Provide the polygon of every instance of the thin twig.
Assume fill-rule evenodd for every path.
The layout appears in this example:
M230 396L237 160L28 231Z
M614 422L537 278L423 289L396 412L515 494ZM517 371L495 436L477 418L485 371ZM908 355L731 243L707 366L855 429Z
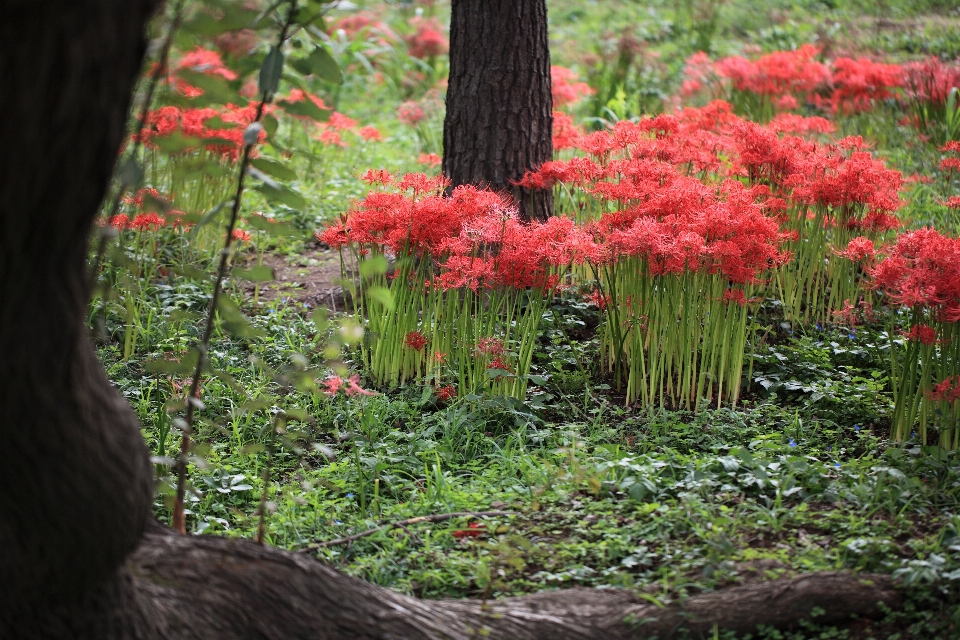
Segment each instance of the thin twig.
M516 512L508 511L488 511L486 512L458 512L415 517L382 525L372 529L346 537L314 544L304 548L301 552L307 552L321 548L351 543L356 540L373 534L383 530L388 530L394 528L402 528L406 530L406 526L426 522L440 522L459 517L487 517L516 515Z
M172 528L180 533L185 534L184 498L186 482L186 469L195 409L200 403L198 393L203 370L206 365L210 341L213 333L217 308L222 289L222 284L230 263L230 252L234 231L239 215L245 180L251 152L259 141L254 141L249 144L245 144L240 164L237 186L226 231L223 249L221 251L219 265L202 338L197 346L198 356L187 398L180 454L177 461L177 486L172 517ZM297 14L297 0L291 0L290 10L281 30L277 47L282 47L288 37L289 30ZM264 92L257 107L255 118L251 124L261 122L265 107L273 100L273 92Z

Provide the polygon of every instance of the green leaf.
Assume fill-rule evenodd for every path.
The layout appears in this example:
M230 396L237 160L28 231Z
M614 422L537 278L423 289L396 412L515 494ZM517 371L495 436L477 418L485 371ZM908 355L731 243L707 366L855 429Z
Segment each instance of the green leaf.
M381 275L387 272L388 264L387 259L382 255L374 255L360 262L359 267L360 275L365 278L375 275Z
M272 95L276 93L279 87L279 83L282 73L284 61L284 56L282 52L278 47L274 46L270 50L265 59L261 68L259 76L259 89L262 94Z
M188 265L176 265L170 267L170 271L185 278L194 280L203 281L211 279L208 273Z
M164 358L160 358L146 361L143 366L146 371L150 373L165 374L185 374L193 372L196 368L198 357L197 351L192 350L177 360L169 360Z
M307 60L310 69L313 74L322 79L337 84L342 84L343 80L342 72L337 63L324 46L318 45L314 49Z
M208 11L201 11L184 23L181 28L184 32L203 36L207 39L229 31L236 30L251 26L258 15L258 11L244 8L240 3L225 4L218 8L220 15L216 16Z
M295 180L297 176L296 172L279 162L262 157L253 159L250 162L252 165L264 173L275 177L282 180Z
M261 122L264 128L267 133L268 139L273 139L279 125L278 121L274 116L267 114L262 117Z
M290 209L303 210L307 209L307 203L303 196L288 188L280 185L271 185L263 183L256 186L254 189L260 192L269 200L287 205Z
M218 299L218 310L223 328L230 334L235 337L242 338L265 337L266 333L261 329L252 326L248 318L242 313L237 305L227 297L223 296Z
M176 155L188 150L197 148L200 144L200 139L187 136L179 131L175 131L167 135L152 138L151 142L164 153L168 155Z
M254 266L249 269L235 268L231 271L232 276L253 282L269 282L275 280L275 274L274 269L266 266Z
M387 288L381 287L372 287L366 290L367 297L370 301L374 301L378 303L388 310L394 310L394 302L392 294Z
M288 224L276 220L272 218L267 218L263 216L251 216L245 219L247 225L256 229L267 232L269 235L279 237L294 237L301 236L302 232Z
M177 76L187 83L202 90L204 94L197 98L192 98L190 104L192 105L198 102L209 104L239 103L242 99L238 91L225 79L217 75L203 73L188 69L183 69L177 72Z
M331 110L320 109L311 99L304 99L296 102L292 102L284 100L277 101L277 103L287 114L295 116L308 117L318 122L325 122L329 120Z

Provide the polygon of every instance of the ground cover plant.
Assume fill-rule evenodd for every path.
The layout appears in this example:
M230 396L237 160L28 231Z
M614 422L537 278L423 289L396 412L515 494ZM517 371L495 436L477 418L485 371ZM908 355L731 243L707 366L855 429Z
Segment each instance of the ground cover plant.
M419 596L491 598L573 585L624 587L660 604L721 587L816 571L844 569L892 574L908 593L907 605L879 620L820 627L815 617L792 631L758 628L749 638L949 638L957 634L960 569L960 368L957 213L960 209L960 62L954 59L960 15L952 7L842 3L777 6L753 16L745 3L569 3L551 2L555 158L523 177L525 188L553 190L556 215L544 221L523 221L516 201L478 185L448 189L439 167L449 7L433 2L325 8L304 28L257 29L261 8L183 2L169 5L155 25L159 52L141 80L138 104L90 260L98 286L88 314L108 376L138 411L159 479L154 514L183 531L249 538L314 555L366 580ZM863 21L913 23L934 14L946 25L942 57L912 51ZM328 265L316 296L296 285Z

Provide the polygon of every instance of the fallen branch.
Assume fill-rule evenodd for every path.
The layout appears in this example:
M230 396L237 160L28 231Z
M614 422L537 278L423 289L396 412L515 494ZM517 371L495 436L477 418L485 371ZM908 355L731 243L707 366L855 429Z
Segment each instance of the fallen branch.
M382 525L357 534L334 540L317 543L304 548L301 552L307 552L321 548L351 543L356 540L373 534L383 530L388 530L394 528L405 528L409 525L427 522L440 522L459 517L485 517L515 515L515 512L503 511L488 511L486 512L457 512L415 517Z

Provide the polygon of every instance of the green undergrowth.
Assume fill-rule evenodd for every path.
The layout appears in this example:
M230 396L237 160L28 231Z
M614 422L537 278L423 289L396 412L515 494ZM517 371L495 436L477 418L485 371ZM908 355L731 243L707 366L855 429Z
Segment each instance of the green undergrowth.
M895 574L914 591L915 614L895 626L938 634L956 621L939 609L954 605L960 584L960 459L915 441L895 446L883 439L888 406L879 329L834 327L794 334L780 326L758 345L754 377L742 406L697 412L627 409L594 366L591 309L569 300L546 312L531 402L472 396L446 405L426 388L410 387L372 396L344 396L282 387L270 373L294 362L322 372L325 339L302 308L275 303L252 317L262 337L244 340L219 336L211 347L213 375L205 381L191 467L188 521L193 532L252 538L256 532L271 418L281 411L310 414L313 422L289 422L285 442L275 450L267 495L266 542L311 554L365 579L422 597L496 597L575 585L624 587L660 603L710 589L814 571L846 569ZM163 406L177 393L177 376L147 372L143 363L176 349L177 322L160 318L152 330L174 337L152 353L122 361L115 346L100 350L109 374L138 412L161 479L155 513L167 518L171 480L167 465L176 442ZM351 543L320 548L312 546L413 517L466 511L506 513L387 528ZM757 638L852 637L810 627L799 636L762 632Z

